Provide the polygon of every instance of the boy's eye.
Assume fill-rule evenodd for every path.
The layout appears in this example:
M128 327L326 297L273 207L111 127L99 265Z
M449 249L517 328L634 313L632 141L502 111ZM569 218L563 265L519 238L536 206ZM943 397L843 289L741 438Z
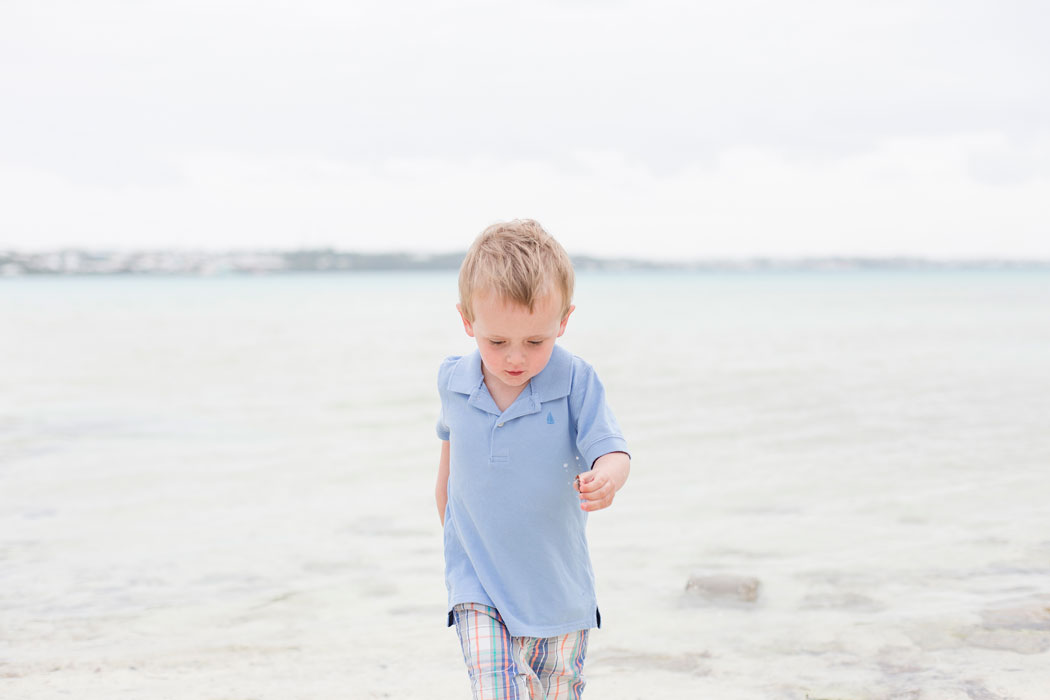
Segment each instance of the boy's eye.
M491 340L490 339L489 343L494 346L498 346L503 344L504 342L505 341Z
M528 341L530 345L538 346L543 344L545 342L541 340L530 340L532 341Z

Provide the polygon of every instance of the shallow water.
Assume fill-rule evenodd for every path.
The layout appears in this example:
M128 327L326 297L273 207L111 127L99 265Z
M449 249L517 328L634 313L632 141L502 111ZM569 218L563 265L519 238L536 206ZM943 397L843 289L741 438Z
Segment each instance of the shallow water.
M591 637L588 696L606 698L1045 698L1050 684L1050 277L1044 272L854 272L848 273L580 274L575 312L562 343L597 366L632 447L635 471L611 510L592 516L589 528L605 628ZM437 456L435 371L441 357L471 349L456 317L454 274L414 274L190 278L0 278L0 694L4 697L464 697L468 691L454 632L445 629L440 530L432 495ZM761 584L754 603L684 590L690 575L754 576Z

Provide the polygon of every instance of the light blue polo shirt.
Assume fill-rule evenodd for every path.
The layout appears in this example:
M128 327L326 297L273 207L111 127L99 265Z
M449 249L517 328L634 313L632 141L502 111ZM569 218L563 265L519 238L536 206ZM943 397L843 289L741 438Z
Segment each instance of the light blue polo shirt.
M450 443L450 469L444 531L448 608L469 601L497 608L512 636L550 637L599 625L593 574L585 532L587 513L582 510L573 483L577 475L590 469L597 458L612 451L627 451L619 426L605 402L605 391L591 365L556 345L547 366L535 376L507 410L500 412L483 381L480 353L446 358L440 367L438 382L441 404L437 435Z

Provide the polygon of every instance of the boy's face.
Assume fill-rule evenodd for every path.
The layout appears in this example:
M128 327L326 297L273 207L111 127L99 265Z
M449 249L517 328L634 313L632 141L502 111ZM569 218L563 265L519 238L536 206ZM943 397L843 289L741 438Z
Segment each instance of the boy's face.
M457 304L467 335L476 339L481 356L486 383L493 389L492 382L497 382L497 388L521 388L544 369L552 354L556 338L564 333L568 319L575 307L571 305L565 316L561 317L561 294L556 291L538 298L531 313L526 306L504 300L490 291L484 290L473 297L474 322L465 319L461 306Z

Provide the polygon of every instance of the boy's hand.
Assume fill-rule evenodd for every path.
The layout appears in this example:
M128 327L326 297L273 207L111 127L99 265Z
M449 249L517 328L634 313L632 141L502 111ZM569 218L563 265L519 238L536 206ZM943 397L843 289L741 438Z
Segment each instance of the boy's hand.
M616 493L625 483L630 470L630 459L627 454L620 452L615 452L604 455L596 460L591 470L579 475L576 482L576 488L580 494L581 508L586 511L594 511L606 508L611 505Z

